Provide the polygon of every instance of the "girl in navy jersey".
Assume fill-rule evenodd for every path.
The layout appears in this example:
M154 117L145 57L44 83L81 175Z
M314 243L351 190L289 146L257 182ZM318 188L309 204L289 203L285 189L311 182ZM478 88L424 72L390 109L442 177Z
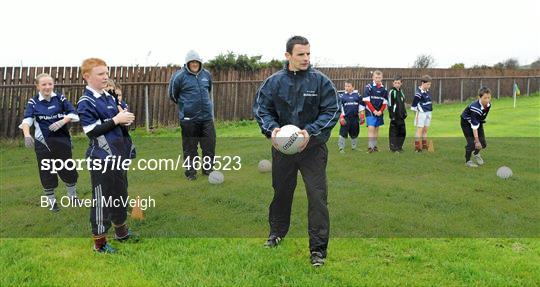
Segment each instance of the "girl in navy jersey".
M54 93L54 80L49 74L43 73L36 77L36 84L38 92L35 96L28 101L24 114L24 118L19 127L23 131L25 144L26 148L34 148L38 163L40 179L50 210L57 212L59 210L54 191L58 184L58 176L66 185L68 195L72 201L77 199L76 186L78 175L77 170L64 168L57 170L52 170L52 160L61 160L65 163L72 158L72 148L70 134L66 125L71 122L78 122L79 118L73 106L63 95ZM32 126L35 128L34 137L29 133Z

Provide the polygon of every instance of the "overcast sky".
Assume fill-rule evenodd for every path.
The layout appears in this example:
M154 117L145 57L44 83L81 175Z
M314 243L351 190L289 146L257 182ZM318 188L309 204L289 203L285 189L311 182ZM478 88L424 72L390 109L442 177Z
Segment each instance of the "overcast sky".
M306 1L302 0L242 1L238 0L216 1L173 1L169 0L131 1L98 0L86 1L61 0L30 1L2 1L0 13L0 25L2 32L0 66L79 65L86 57L101 57L111 65L151 65L182 64L187 50L196 49L206 61L228 51L251 55L263 55L263 60L282 59L287 38L296 34L306 36L311 44L312 63L322 66L410 67L418 54L430 54L435 58L437 67L446 68L457 62L464 62L466 66L481 64L491 65L511 57L517 58L521 64L528 64L540 57L539 0L486 1L482 0L422 1Z

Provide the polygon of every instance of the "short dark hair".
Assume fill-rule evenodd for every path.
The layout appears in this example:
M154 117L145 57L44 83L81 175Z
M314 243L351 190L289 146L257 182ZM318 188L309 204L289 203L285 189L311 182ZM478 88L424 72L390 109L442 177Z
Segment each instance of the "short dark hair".
M421 79L422 84L423 83L427 83L432 81L432 77L428 75L423 75Z
M402 76L398 75L396 75L395 77L394 75L393 81L402 81Z
M355 86L353 81L350 79L346 79L344 83L347 84L347 83L350 84L354 87Z
M295 44L303 45L307 45L309 44L309 40L308 42L307 38L300 36L293 36L287 40L286 47L286 52L287 52L291 55Z
M487 87L483 86L478 90L478 97L482 97L485 94L491 94L491 90Z

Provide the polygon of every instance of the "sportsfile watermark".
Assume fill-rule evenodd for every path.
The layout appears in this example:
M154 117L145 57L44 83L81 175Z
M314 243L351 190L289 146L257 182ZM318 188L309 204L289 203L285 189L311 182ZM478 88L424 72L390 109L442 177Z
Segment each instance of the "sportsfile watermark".
M540 184L538 159L540 154L540 137L513 138L493 137L487 139L488 147L480 151L485 163L475 169L465 165L465 141L464 137L432 138L432 150L414 153L414 138L406 138L402 153L390 153L388 138L379 138L379 153L366 153L369 142L365 137L358 137L357 149L353 151L350 139L346 141L345 154L338 152L338 138L332 136L327 143L326 182L316 181L320 186L327 185L327 202L332 238L489 238L540 237L540 212L537 207L540 200ZM283 187L287 180L276 168L278 164L271 157L276 153L268 139L261 137L240 137L222 138L218 141L214 169L221 168L222 181L216 185L214 178L204 173L204 156L186 161L180 148L178 138L166 137L157 139L141 137L137 141L138 157L125 164L128 182L127 191L131 201L110 202L106 200L107 205L127 205L128 225L145 238L240 238L266 238L269 231L269 208L274 200L276 187ZM101 174L102 170L89 172L78 171L77 194L82 203L69 203L69 191L60 178L54 192L60 212L52 212L41 206L43 192L35 159L31 157L23 160L6 151L1 158L2 181L0 208L0 236L4 238L51 238L84 237L89 235L89 213L95 196L90 179L94 172ZM291 226L286 237L305 237L309 223L310 197L303 176L312 166L291 175L289 188L295 187L290 215ZM75 138L74 159L83 158L86 147L85 139ZM141 197L140 208L145 208L142 221L132 217L134 200ZM197 171L195 180L189 180L183 167L195 159ZM512 170L512 177L500 177L497 172L503 165ZM109 158L107 170L126 160ZM287 159L302 159L302 155L286 155ZM109 178L106 172L101 179L108 184ZM83 170L87 168L87 159L81 162ZM241 157L240 167L233 155ZM115 192L96 195L115 196ZM155 201L155 207L150 203L149 196ZM55 170L61 170L60 164L56 163ZM147 171L160 169L173 171Z
M81 159L42 159L40 163L40 169L43 171L49 171L55 175L58 171L67 170L69 171L74 170L81 171L85 169L91 171L100 171L105 174L108 171L126 171L130 170L153 171L176 171L182 169L204 170L239 171L242 167L242 160L240 156L216 156L212 157L208 156L196 156L192 158L188 156L184 159L182 155L178 155L176 159L167 158L153 159L155 158L146 159L144 158L135 160L122 158L122 156L108 156L104 159L89 158ZM133 165L133 161L137 162Z
M128 207L140 207L141 210L146 210L149 208L156 208L156 200L150 196L146 198L131 198L130 196L122 197L102 196L98 199L94 198L82 199L74 199L68 196L63 196L59 199L52 199L52 203L48 196L41 196L40 203L41 208L49 208L56 203L62 207L67 208L80 208L85 207L87 208L99 206L113 208L123 207L127 208Z

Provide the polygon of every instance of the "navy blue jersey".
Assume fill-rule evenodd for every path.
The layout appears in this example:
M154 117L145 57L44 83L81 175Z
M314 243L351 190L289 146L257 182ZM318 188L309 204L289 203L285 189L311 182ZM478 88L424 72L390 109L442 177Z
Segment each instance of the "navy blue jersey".
M35 126L35 131L34 136L37 142L41 143L50 150L50 145L54 142L71 146L70 134L67 126L66 125L54 132L49 130L50 125L66 117L70 117L74 123L80 120L73 106L63 95L59 94L53 93L48 101L39 93L28 101L24 114L23 122L31 126ZM22 124L18 127L22 129Z
M426 112L430 112L433 110L432 103L432 98L430 93L429 90L425 91L420 88L422 87L417 87L413 101L411 107L411 109L415 111Z
M119 112L116 102L113 96L106 92L101 94L87 86L77 105L77 109L84 132L88 133L93 130L96 126L108 121L111 121ZM94 138L90 137L89 146L86 153L86 157L104 159L108 156L120 156L124 159L133 158L136 153L126 129L119 125L111 130L100 136Z
M488 103L487 107L483 107L478 99L470 104L466 107L461 115L461 118L467 121L471 124L471 129L479 129L480 124L484 123L487 116L489 112L491 105L492 104Z
M340 98L341 113L347 117L358 117L361 110L364 110L364 104L360 95L359 95L357 91L353 91L353 92L349 94L345 92L339 94Z
M373 111L383 111L387 104L388 93L386 89L382 83L378 88L375 82L366 85L364 90L363 99L366 106L366 116L374 116Z

